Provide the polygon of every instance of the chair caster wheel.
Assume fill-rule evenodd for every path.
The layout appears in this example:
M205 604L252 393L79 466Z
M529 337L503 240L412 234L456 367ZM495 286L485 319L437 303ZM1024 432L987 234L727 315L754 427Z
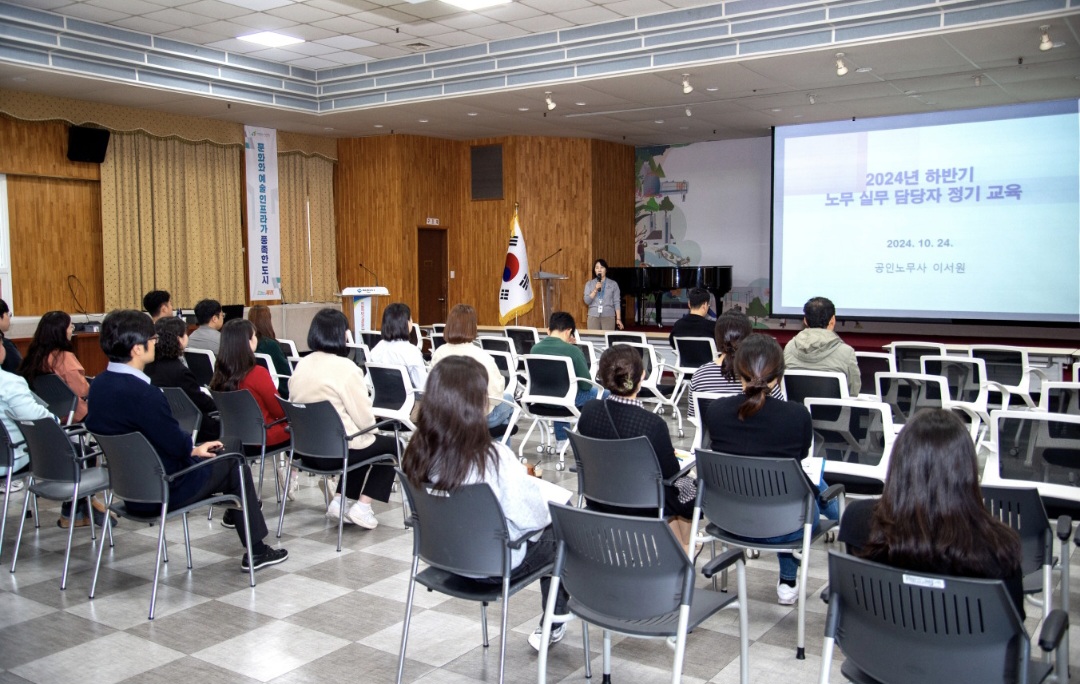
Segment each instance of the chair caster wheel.
M520 457L519 460L523 465L528 465L528 459L525 457Z
M824 541L827 543L832 543L836 542L837 538L837 530L831 530L826 532Z
M561 462L559 462L555 464L555 470L560 472L564 470L565 470L565 464Z
M556 447L554 446L548 446L547 449L547 454L552 455L556 453Z
M684 431L680 429L678 432L679 437L681 438L685 437L685 435Z
M756 549L751 549L746 551L746 557L752 559L756 559L760 558L760 551Z
M536 447L537 454L538 453L544 453L545 449L545 445L541 444Z
M659 415L664 415L665 413L665 409L661 407L656 410L656 414Z

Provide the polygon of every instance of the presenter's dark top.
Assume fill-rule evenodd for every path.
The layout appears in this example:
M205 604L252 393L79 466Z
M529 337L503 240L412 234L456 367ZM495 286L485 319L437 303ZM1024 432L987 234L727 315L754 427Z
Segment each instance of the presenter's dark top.
M738 409L746 399L746 394L739 394L710 402L705 418L712 440L711 447L713 451L738 455L769 457L790 457L800 461L808 455L812 440L812 421L808 410L803 405L767 396L761 409L744 420L738 418Z
M167 400L160 389L152 385L145 374L124 364L110 362L106 371L95 378L88 397L89 410L84 424L90 432L105 435L118 435L136 432L143 434L161 457L166 473L173 474L200 461L192 455L191 435L182 430L172 415ZM210 469L202 468L182 477L170 486L170 499L176 501L189 500L201 490L210 474Z
M688 313L674 323L669 338L669 342L672 348L675 348L674 338L679 337L702 337L712 339L714 338L716 322L704 316Z

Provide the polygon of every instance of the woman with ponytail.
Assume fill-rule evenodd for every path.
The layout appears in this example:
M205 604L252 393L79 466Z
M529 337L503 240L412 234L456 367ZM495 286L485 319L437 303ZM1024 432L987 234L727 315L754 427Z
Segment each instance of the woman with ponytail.
M761 334L750 334L739 345L734 358L734 372L741 382L742 393L711 402L704 418L712 439L711 447L714 451L745 456L788 457L801 461L808 456L812 442L812 421L808 410L801 404L775 398L772 393L782 379L785 367L783 351L774 338ZM794 605L798 595L796 584L799 562L789 553L779 553L780 577L777 589L779 604ZM768 540L776 542L802 539L802 530L793 534ZM833 503L824 513L834 520L838 514ZM819 513L816 505L813 516L815 530ZM818 486L823 491L826 485L823 479Z
M690 401L688 407L688 417L694 417L696 407L693 398L696 393L739 394L742 390L742 385L734 370L734 358L740 344L752 331L752 324L746 314L740 311L730 311L723 314L715 321L714 334L718 355L714 362L707 363L699 368L692 376L690 386ZM778 385L772 389L771 395L779 400L783 398Z

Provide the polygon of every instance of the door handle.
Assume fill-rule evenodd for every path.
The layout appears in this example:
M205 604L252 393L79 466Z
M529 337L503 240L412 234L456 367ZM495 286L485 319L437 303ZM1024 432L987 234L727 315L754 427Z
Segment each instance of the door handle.
M444 302L447 300L444 298L438 298L437 301L440 302Z

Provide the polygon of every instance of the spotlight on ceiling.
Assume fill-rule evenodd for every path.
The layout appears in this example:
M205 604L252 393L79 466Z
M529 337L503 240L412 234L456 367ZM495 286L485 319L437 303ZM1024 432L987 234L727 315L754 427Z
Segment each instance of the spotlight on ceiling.
M1054 46L1048 32L1049 27L1047 24L1040 27L1041 33L1041 40L1039 44L1039 49L1042 51L1047 51L1053 48Z
M545 93L545 99L547 108L549 111L555 109L557 105L553 100L551 96L553 94L549 91Z
M813 94L808 94L808 100L810 105L813 105L817 103Z
M844 54L845 53L841 52L836 54L836 72L838 77L842 77L848 73L848 69L843 60Z
M685 110L685 114L688 118L692 116L692 111L690 107L686 107Z
M682 91L684 94L688 94L692 93L694 89L689 80L689 74L683 74L682 85Z

